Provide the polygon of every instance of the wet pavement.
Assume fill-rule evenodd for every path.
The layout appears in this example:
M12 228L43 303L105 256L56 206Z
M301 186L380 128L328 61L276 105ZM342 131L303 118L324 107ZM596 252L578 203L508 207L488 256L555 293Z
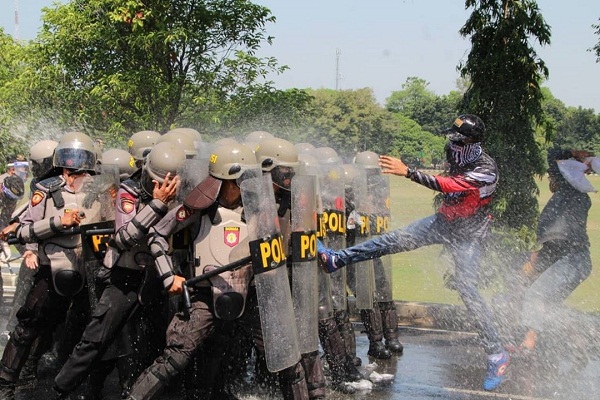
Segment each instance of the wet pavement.
M352 394L343 394L329 389L327 399L369 399L373 400L400 399L526 399L600 399L600 364L596 342L598 337L589 325L581 325L581 329L594 336L585 340L583 345L573 347L569 345L576 337L562 334L560 342L545 346L541 343L537 354L524 355L520 354L513 356L506 381L495 392L484 392L481 387L486 365L486 357L480 346L478 337L474 333L443 330L425 329L408 326L400 326L401 341L404 345L404 354L387 360L377 360L367 355L368 339L361 331L362 326L358 321L354 323L357 340L357 355L364 361L360 369L367 378L373 369L377 374L371 375L372 379L390 376L390 380L375 383L368 389L369 382L362 382L363 388ZM17 400L44 400L52 398L52 379L56 371L42 364L40 371L38 387L32 391L17 391ZM240 399L251 400L278 399L261 391L255 386L249 383L237 394ZM120 398L116 373L114 370L105 384L104 399L111 400ZM4 329L8 312L7 306L0 309L0 330ZM184 398L179 392L173 390L159 398L167 400Z

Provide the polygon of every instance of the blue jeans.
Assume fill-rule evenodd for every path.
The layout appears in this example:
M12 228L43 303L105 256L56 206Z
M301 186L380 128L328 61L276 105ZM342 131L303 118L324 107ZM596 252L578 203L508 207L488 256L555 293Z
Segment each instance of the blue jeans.
M589 249L585 248L566 254L548 266L544 266L545 270L526 291L522 314L522 321L524 326L535 331L543 331L546 324L556 324L556 315L561 312L563 301L590 275L592 268Z
M468 312L475 318L479 326L479 334L482 340L487 354L494 354L499 353L503 350L497 330L494 324L493 315L484 299L477 288L482 248L481 242L490 228L488 218L480 218L480 222L470 226L470 230L456 229L459 225L448 222L439 213L416 221L403 228L392 231L357 245L336 252L339 263L346 265L391 254L413 250L427 245L442 244L452 255L455 265L455 276L457 290Z

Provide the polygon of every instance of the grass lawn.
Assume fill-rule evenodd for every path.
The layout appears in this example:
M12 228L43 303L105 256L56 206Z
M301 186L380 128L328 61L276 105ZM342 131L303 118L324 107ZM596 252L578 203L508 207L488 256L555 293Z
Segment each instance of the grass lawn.
M456 292L445 288L443 282L443 275L448 267L447 261L440 257L441 246L430 246L410 252L393 255L394 298L398 300L458 304L462 303ZM434 192L428 189L403 178L390 176L392 206L392 228L403 226L419 218L432 214L433 210L432 204ZM568 303L578 309L586 311L600 311L600 193L590 193L592 204L588 220L588 233L590 237L593 268L591 276L567 299ZM540 211L547 202L551 194L548 189L548 181L545 179L538 182L540 189ZM589 181L600 190L600 176L588 176Z

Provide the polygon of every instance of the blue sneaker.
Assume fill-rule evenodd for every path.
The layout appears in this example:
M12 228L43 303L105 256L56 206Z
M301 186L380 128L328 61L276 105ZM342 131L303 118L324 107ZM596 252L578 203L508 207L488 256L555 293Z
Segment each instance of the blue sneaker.
M337 256L336 252L333 250L324 246L320 240L317 240L317 251L319 260L319 264L324 268L327 273L331 273L336 271L340 268L336 264Z
M488 359L487 370L485 378L483 384L483 389L487 391L495 390L503 381L505 379L508 366L510 362L510 355L507 350L503 350L501 358L495 362Z

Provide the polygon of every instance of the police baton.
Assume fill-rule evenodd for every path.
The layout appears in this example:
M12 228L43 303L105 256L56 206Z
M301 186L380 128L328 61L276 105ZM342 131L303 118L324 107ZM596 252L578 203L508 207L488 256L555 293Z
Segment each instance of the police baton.
M253 257L248 256L243 258L226 265L207 272L195 277L189 279L184 282L183 287L183 299L186 311L191 308L191 303L189 291L189 287L199 282L207 280L211 278L224 272L231 271L241 267L251 262Z
M96 229L90 229L85 231L85 236L101 235L114 234L115 232L114 228L100 228ZM79 226L60 231L55 235L59 236L63 236L76 235L81 234L81 230L80 230ZM7 243L14 245L15 244L22 244L17 237L12 234L7 238Z

